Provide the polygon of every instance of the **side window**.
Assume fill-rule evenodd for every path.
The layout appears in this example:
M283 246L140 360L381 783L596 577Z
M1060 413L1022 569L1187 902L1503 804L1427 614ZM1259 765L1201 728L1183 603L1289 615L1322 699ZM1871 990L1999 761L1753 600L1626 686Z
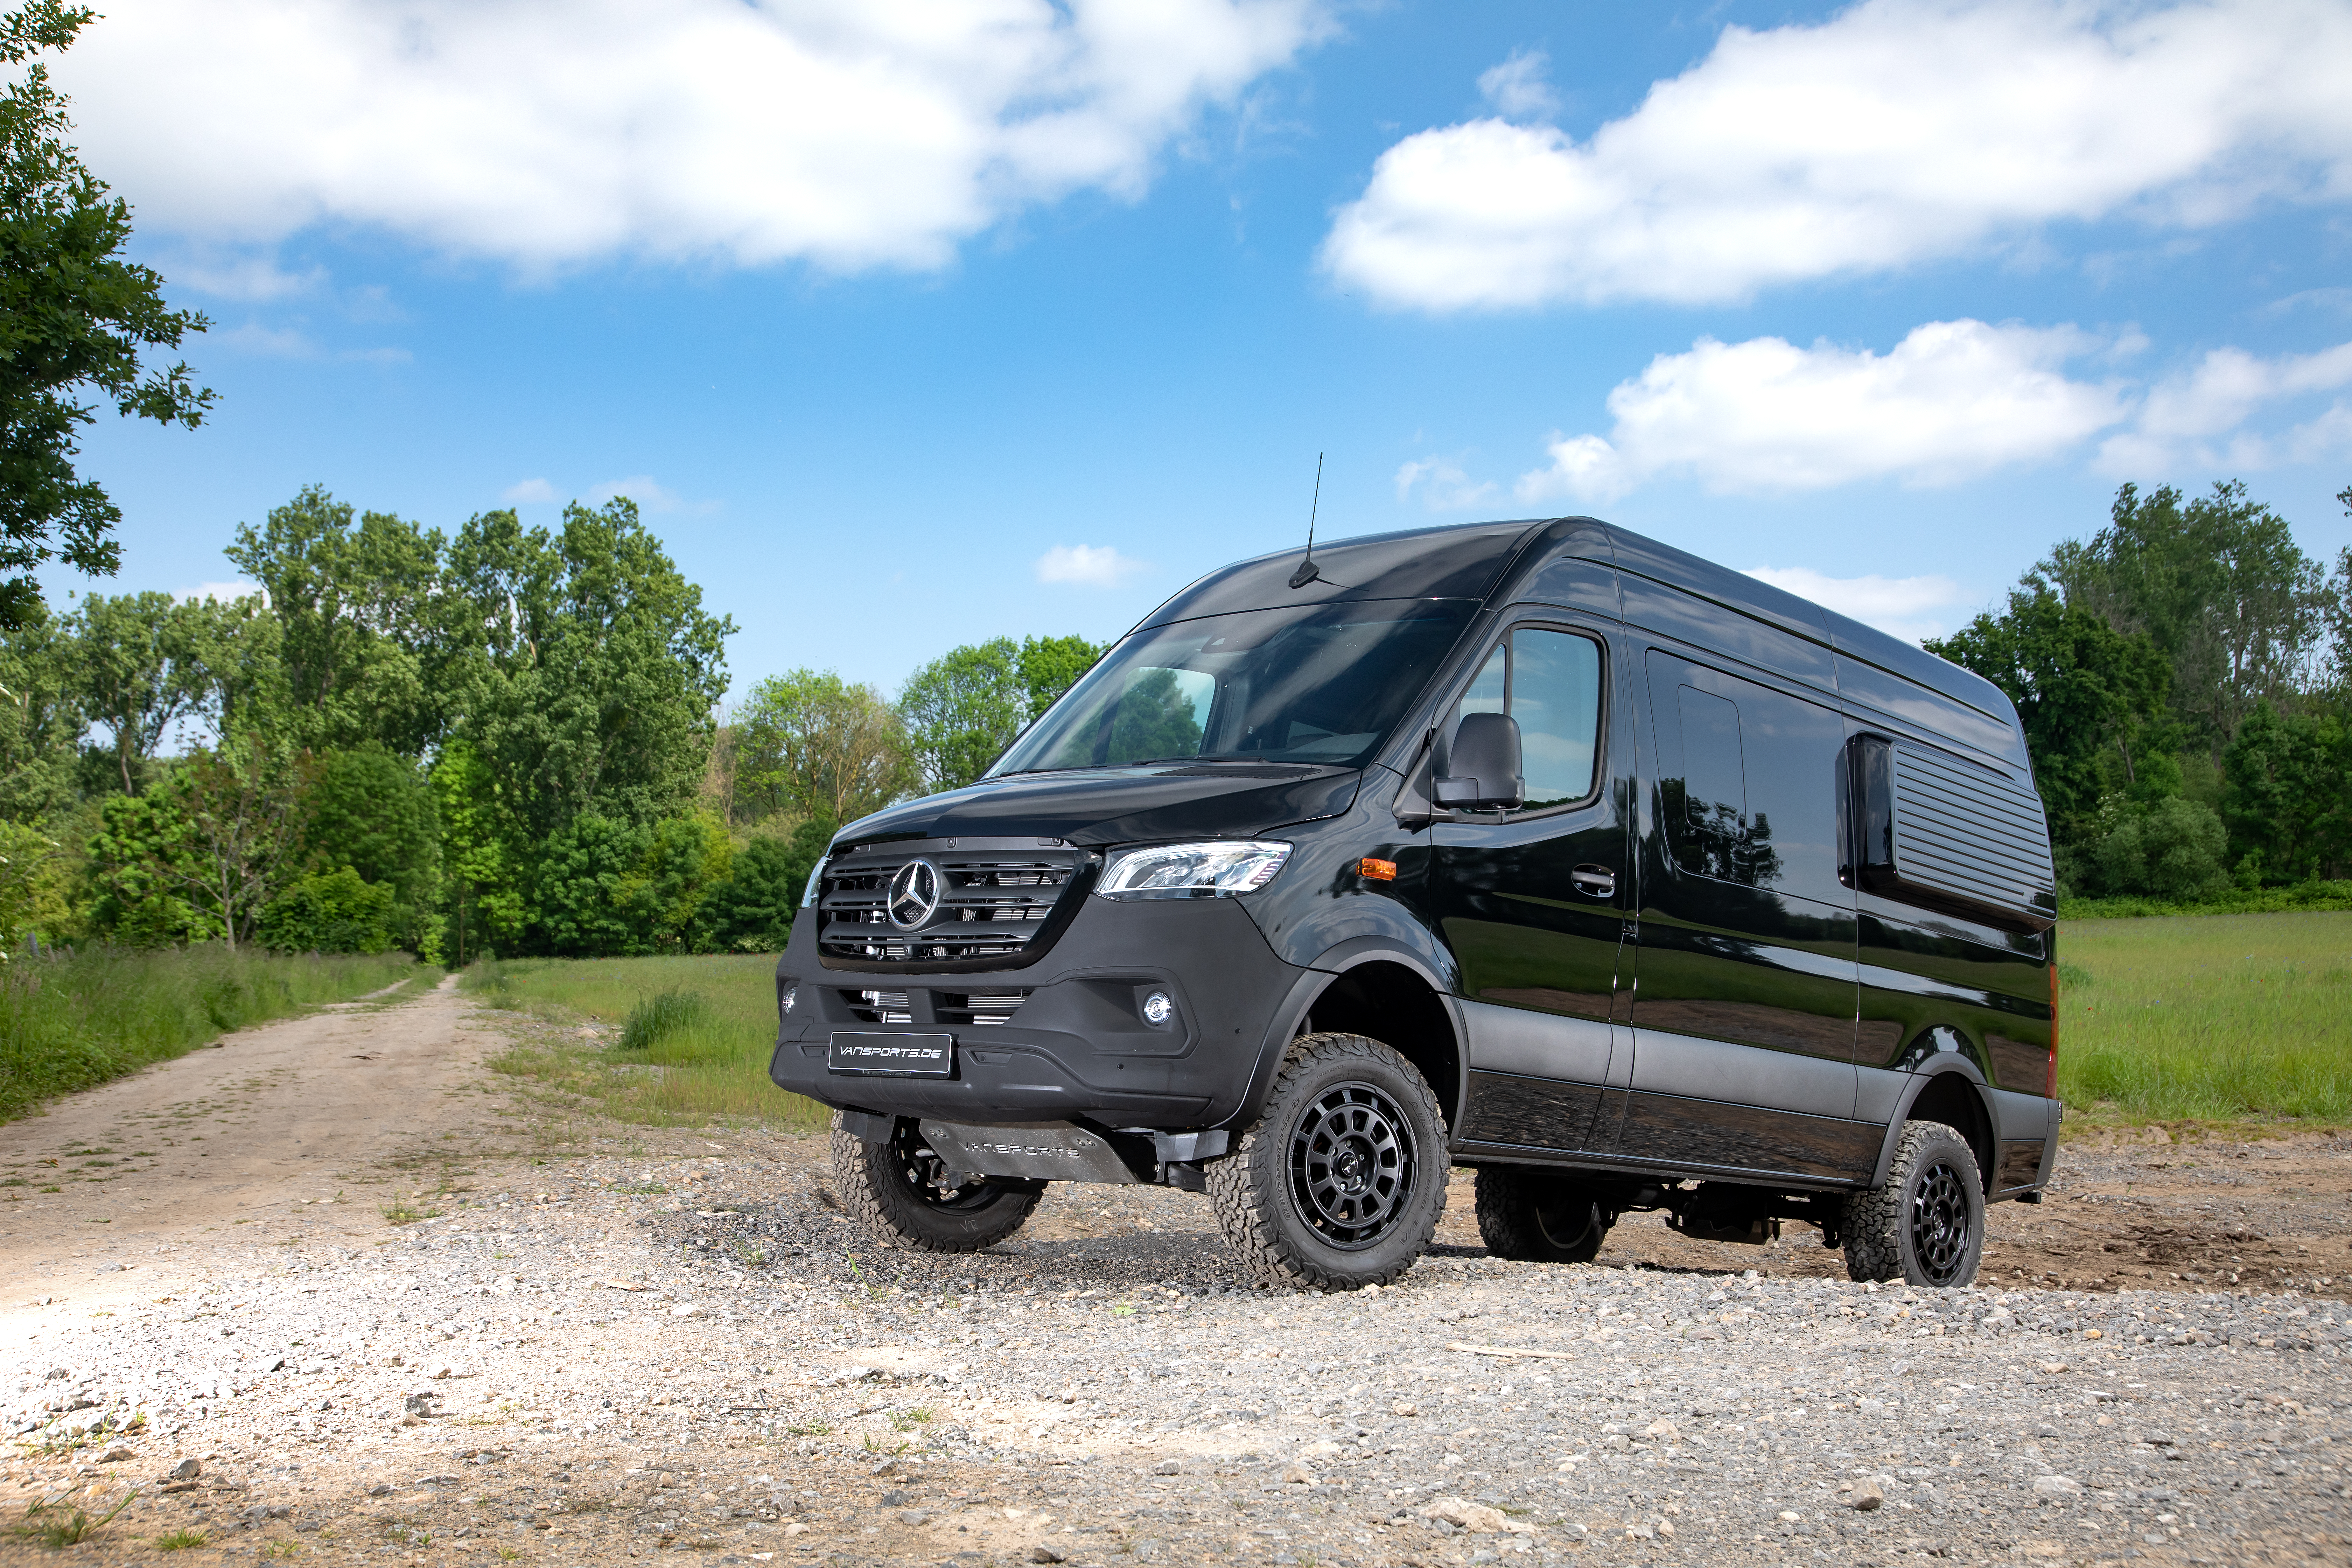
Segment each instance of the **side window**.
M1579 801L1591 794L1597 765L1601 690L1600 645L1589 637L1539 627L1516 627L1495 651L1462 699L1455 719L1473 712L1507 712L1518 722L1527 789L1526 810Z
M1843 738L1843 721L1828 709L1654 651L1649 658L1654 712L1657 725L1657 783L1670 853L1680 869L1694 875L1837 903L1850 903L1851 896L1840 877L1837 774Z

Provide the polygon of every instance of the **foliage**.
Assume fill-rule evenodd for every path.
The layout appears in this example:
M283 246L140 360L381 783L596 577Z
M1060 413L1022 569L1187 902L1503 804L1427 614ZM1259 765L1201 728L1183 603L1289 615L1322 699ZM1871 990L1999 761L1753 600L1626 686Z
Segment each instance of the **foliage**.
M2095 858L2101 890L2114 894L2147 896L2165 900L2188 900L2209 896L2229 885L2223 861L2228 835L2220 818L2210 808L2175 795L2146 806L2126 808L2096 845Z
M205 711L211 687L209 658L221 609L210 600L182 604L166 593L147 592L113 598L93 595L85 599L71 626L70 675L84 717L113 731L113 747L123 794L140 794L143 761L153 757L176 723Z
M373 954L391 951L396 944L394 889L365 880L354 868L344 867L302 877L277 895L262 911L257 931L261 945L277 951Z
M119 563L120 545L110 537L121 514L100 485L77 474L78 431L95 418L79 399L86 390L113 403L121 416L196 427L215 399L211 391L195 389L185 363L157 369L142 362L143 349L178 347L186 333L209 327L202 314L166 309L158 273L121 258L131 231L130 209L85 167L68 141L67 101L51 87L44 54L66 49L96 13L54 0L31 0L0 16L0 61L16 68L0 98L0 626L23 627L39 620L41 600L33 569L53 557L94 575L110 575Z
M803 668L757 682L736 719L738 796L758 811L845 823L869 814L915 787L919 772L909 752L904 723L873 687L846 683L836 674Z
M71 628L42 606L25 613L24 624L0 635L0 816L19 822L41 821L70 808L77 797L77 750L87 725L75 688Z
M1020 733L1031 705L1031 695L1022 678L1020 647L1008 637L978 645L960 647L917 669L901 690L898 708L923 786L929 793L956 789L973 784Z
M2324 649L2331 597L2323 569L2302 553L2284 518L2248 498L2243 482L2216 483L2211 495L2188 500L2168 485L2143 496L2134 485L2120 487L2107 526L2087 542L2063 542L2035 571L2073 605L2079 605L2126 634L2145 634L2171 669L2170 709L2190 741L2217 756L2258 701L2283 701L2310 685Z
M442 835L451 952L460 966L484 950L518 948L530 920L530 905L522 881L529 857L507 796L472 742L459 735L448 742L430 774Z
M1027 723L1035 721L1108 651L1108 645L1096 645L1077 636L1049 637L1032 636L1023 638L1018 658L1020 678L1028 698Z
M367 512L353 524L354 508L310 485L289 503L271 510L261 528L242 524L226 555L263 588L279 635L276 655L278 687L270 714L289 743L317 749L380 747L404 756L416 756L439 738L446 714L446 691L436 679L447 642L437 621L446 611L439 593L443 537L386 513Z
M757 836L737 852L729 879L712 891L707 917L710 946L721 952L781 952L788 941L793 919L817 862L824 854L835 826L823 818L811 818L798 825L788 837Z
M694 951L705 945L701 925L704 904L713 889L727 882L732 848L723 827L709 816L675 816L645 828L600 816L582 816L547 845L537 876L537 947L561 955L633 954Z
M26 932L47 929L54 935L68 920L67 895L56 843L36 827L0 819L0 963L17 952L17 942Z
M204 868L175 792L138 796L114 795L101 801L100 828L88 845L88 874L95 897L87 920L91 930L105 940L135 949L159 948L218 939L221 925L200 903Z
M430 976L404 954L319 957L274 954L215 942L161 952L142 952L95 944L39 960L12 961L0 974L0 1121L24 1115L56 1095L84 1089L184 1053L229 1030L293 1014L317 1004L346 1000L418 976Z
M442 827L434 785L418 765L370 742L357 749L330 753L318 761L305 795L299 858L314 872L347 867L365 882L386 889L388 929L394 940L430 962L439 959Z
M2352 727L2339 714L2283 715L2266 700L2258 703L2225 750L2222 761L2225 787L2222 812L2249 880L2303 880L2352 868Z

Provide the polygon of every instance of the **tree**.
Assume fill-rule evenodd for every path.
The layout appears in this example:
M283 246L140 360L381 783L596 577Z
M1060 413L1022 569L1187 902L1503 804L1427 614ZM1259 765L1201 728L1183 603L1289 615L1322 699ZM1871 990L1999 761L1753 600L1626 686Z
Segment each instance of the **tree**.
M371 886L384 889L385 926L394 938L429 962L439 959L442 935L439 923L441 831L434 788L419 765L373 744L320 757L310 784L304 810L299 860L316 875L346 868Z
M2104 894L2141 895L2173 900L2188 900L2210 895L2227 887L2223 858L2227 839L2223 824L2210 807L2174 795L2145 806L2124 805L2114 826L2097 843L2093 854Z
M319 749L352 748L373 742L398 754L418 756L442 736L451 693L438 677L446 639L439 585L444 537L387 513L361 514L318 486L308 486L290 502L272 510L260 529L241 523L227 558L261 585L278 627L278 692L288 740Z
M394 893L391 887L368 881L349 866L300 877L273 899L259 917L259 942L277 951L345 953L382 953L397 945Z
M902 722L888 704L870 686L847 684L835 672L821 673L803 668L760 680L737 715L738 793L768 812L841 823L866 816L916 787L918 773L909 752Z
M471 519L449 547L444 586L451 647L444 677L461 707L456 732L469 741L497 778L525 843L546 843L580 816L590 812L632 825L647 825L688 809L706 773L716 705L727 688L723 640L736 629L731 619L703 611L699 588L687 582L640 521L635 503L623 497L598 510L569 505L561 533L522 529L511 510Z
M1024 638L1018 658L1021 679L1029 699L1025 722L1034 722L1108 650L1076 636L1045 637L1032 636Z
M900 692L898 708L926 793L961 788L976 781L1018 735L1031 715L1032 693L1024 678L1022 648L1007 637L979 645L958 647L914 671Z
M163 592L147 592L117 597L86 597L71 626L72 673L87 718L106 724L113 732L113 749L123 794L140 794L141 763L154 756L177 723L204 710L214 684L205 658L218 607L208 601L183 604Z
M208 329L205 316L165 307L160 275L121 256L131 231L130 209L85 167L69 143L66 100L52 88L42 54L66 49L96 13L56 0L31 0L0 17L0 61L23 69L0 97L0 571L15 574L0 581L0 626L21 628L37 618L41 595L32 569L54 558L96 576L113 574L121 547L110 536L121 515L100 485L77 474L78 431L95 418L80 397L90 392L113 402L120 416L195 428L215 401L211 389L197 389L184 363L157 369L142 362L142 350L179 347L185 334Z
M461 967L486 951L518 951L530 921L530 907L525 886L529 862L528 847L510 808L511 800L474 743L460 735L446 744L429 773L442 835L442 867L449 911L446 948Z
M167 789L142 796L109 795L100 804L99 828L87 844L88 873L94 896L88 921L94 931L118 944L145 949L216 939L221 933L220 922L205 900L207 874L176 792Z
M2224 754L2222 815L2246 881L2290 882L2352 870L2352 727L2340 715L2284 715L2263 701L2240 728Z
M261 913L296 873L304 826L303 805L316 764L308 755L289 756L264 744L251 743L194 754L177 770L173 782L174 804L185 826L185 858L171 860L171 876L215 912L230 950L251 938Z
M1952 637L1926 643L1927 648L1993 681L2016 705L2040 788L2057 835L2063 839L2086 831L2108 785L2102 763L2111 752L2127 785L2133 777L2135 746L2161 720L2168 674L2165 661L2147 634L2121 635L2097 615L2046 587L2012 590L2002 615L1982 614Z
M824 855L835 828L832 823L814 818L800 823L788 837L756 836L735 856L729 881L712 890L705 922L712 947L722 952L781 952L789 939L792 923L816 863Z
M77 747L87 725L77 697L70 630L44 605L37 609L22 626L0 630L0 819L37 824L68 809L76 801Z
M2186 740L2217 760L2240 724L2260 700L2291 708L2317 676L2330 616L2330 595L2324 570L2302 552L2285 519L2248 497L2243 482L2231 481L2191 500L2168 485L2142 496L2133 484L2119 488L2107 526L2087 542L2064 542L2029 577L2027 585L2048 584L2126 635L2144 632L2171 668L2170 710L2187 731Z

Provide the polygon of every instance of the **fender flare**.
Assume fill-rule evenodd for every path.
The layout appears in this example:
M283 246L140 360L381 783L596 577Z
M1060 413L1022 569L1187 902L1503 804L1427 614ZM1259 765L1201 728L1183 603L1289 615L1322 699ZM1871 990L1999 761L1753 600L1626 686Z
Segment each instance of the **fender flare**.
M1885 1184L1901 1131L1919 1097L1937 1079L1957 1074L1972 1087L1979 1110L1988 1127L1998 1127L1990 1104L1985 1100L1986 1080L1973 1060L1957 1052L1942 1052L1933 1058L1933 1065L1921 1068L1898 1097L1894 1113L1883 1137L1882 1147L1868 1185L1874 1188ZM1990 1172L1980 1173L1989 1184L1991 1179Z
M1373 935L1349 939L1326 951L1302 971L1275 1011L1257 1051L1255 1064L1234 1114L1219 1125L1237 1129L1249 1125L1260 1113L1286 1050L1312 1010L1313 1001L1346 972L1373 962L1398 963L1420 978L1438 999L1455 1037L1457 1060L1456 1105L1466 1093L1467 1052L1464 1046L1464 1023L1450 986L1424 957L1389 937Z

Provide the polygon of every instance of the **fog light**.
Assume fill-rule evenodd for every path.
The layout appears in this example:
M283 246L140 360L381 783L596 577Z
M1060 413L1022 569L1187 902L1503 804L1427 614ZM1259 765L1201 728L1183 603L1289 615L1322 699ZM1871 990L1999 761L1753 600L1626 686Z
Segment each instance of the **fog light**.
M1156 1026L1165 1026L1173 1016L1173 1004L1167 993L1155 991L1147 995L1142 1004L1142 1015L1146 1021Z
M783 1015L789 1015L793 1009L797 1002L798 985L796 982L787 984L783 988L781 999L781 1010Z

